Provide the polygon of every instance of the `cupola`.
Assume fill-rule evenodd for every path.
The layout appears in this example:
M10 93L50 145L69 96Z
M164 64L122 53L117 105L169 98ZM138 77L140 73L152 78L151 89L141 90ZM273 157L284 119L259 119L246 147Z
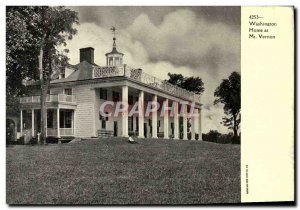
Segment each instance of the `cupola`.
M117 28L113 27L111 29L113 33L113 47L111 52L105 54L106 56L107 66L119 66L123 65L123 58L124 54L120 52L117 51L116 43L116 39L115 35L116 29Z

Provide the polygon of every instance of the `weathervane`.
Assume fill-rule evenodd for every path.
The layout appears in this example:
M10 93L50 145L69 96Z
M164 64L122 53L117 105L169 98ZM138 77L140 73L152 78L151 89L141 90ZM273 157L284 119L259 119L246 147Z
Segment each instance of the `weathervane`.
M117 29L113 26L110 30L111 30L114 36L115 39L116 31Z

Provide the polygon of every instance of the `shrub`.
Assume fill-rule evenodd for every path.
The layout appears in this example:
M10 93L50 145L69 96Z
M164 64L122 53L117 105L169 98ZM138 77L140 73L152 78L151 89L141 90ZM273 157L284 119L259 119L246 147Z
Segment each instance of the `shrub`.
M203 134L202 139L203 137L203 141L216 142L218 142L218 140L222 134L215 130L210 130L209 133L205 134Z
M36 138L31 138L29 142L29 144L34 145L34 144L38 144L38 139Z
M24 145L25 144L24 137L25 136L21 136L17 141L17 144L20 145Z
M240 136L236 138L235 139L232 133L226 134L222 134L215 130L210 130L209 133L205 134L203 134L203 141L216 142L214 143L229 144L231 143L236 144L240 144Z

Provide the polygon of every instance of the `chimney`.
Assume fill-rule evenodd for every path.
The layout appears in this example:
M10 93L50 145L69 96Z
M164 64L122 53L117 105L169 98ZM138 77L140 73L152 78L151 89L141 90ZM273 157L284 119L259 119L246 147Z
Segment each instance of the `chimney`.
M88 48L81 48L80 51L80 62L85 61L89 62L90 64L94 64L94 48L90 47L86 47Z

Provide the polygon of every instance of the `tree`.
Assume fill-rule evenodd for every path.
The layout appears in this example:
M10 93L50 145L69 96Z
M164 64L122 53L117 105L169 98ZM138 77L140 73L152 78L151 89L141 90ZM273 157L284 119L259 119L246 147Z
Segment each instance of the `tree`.
M216 104L220 103L224 104L224 113L229 116L228 117L224 117L222 123L230 129L232 129L234 133L234 140L237 139L238 135L238 130L240 125L241 119L240 111L241 109L241 91L240 74L237 72L232 72L228 79L224 79L221 83L216 89L214 93L215 98L214 104Z
M19 21L21 26L21 30L16 29L7 37L7 50L8 54L7 59L7 66L9 74L9 80L11 80L11 76L10 72L17 72L20 76L19 80L26 78L35 79L39 80L41 91L41 143L44 143L46 136L46 108L45 103L51 78L53 78L53 74L57 73L67 62L68 58L61 52L56 49L60 46L66 46L66 41L71 39L78 32L73 27L74 24L78 24L78 17L77 13L63 7L55 7L42 6L38 7L7 7L7 16L10 17L7 21L13 22L15 19ZM26 55L27 52L30 56L30 60L22 62L19 55ZM19 33L25 33L20 37L16 36ZM9 22L9 26L13 25ZM23 86L19 84L21 88Z
M174 74L168 73L169 78L168 82L174 85L176 85L180 87L182 87L182 84L184 80L184 78L182 74Z
M31 15L33 12L34 7L7 7L6 10L6 107L7 113L17 114L19 110L18 108L19 102L17 98L25 93L26 91L22 82L23 79L32 77L34 75L31 74L33 66L37 65L37 58L34 46L35 42L33 35L29 32L28 25L31 25L35 20L35 16Z
M168 73L169 79L166 81L174 85L178 86L187 90L201 95L204 91L204 85L201 78L197 77L185 77L181 74L174 74Z

